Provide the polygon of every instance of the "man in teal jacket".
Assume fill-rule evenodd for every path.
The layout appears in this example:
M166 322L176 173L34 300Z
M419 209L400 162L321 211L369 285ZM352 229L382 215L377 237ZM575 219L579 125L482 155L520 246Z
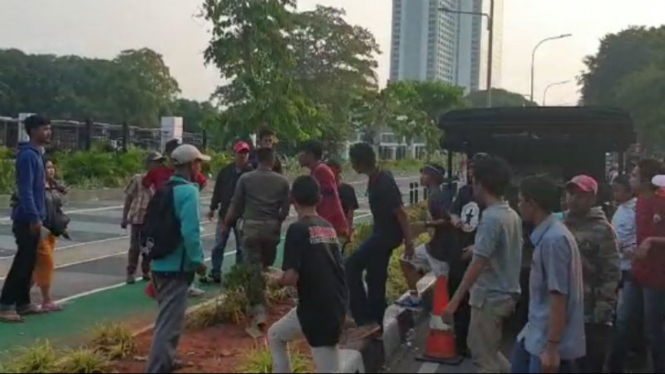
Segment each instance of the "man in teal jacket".
M202 276L206 273L201 237L199 188L191 182L192 176L200 173L202 163L210 160L209 156L203 155L195 146L184 144L175 149L171 155L175 168L175 174L171 177L171 181L183 183L174 187L173 193L175 212L181 227L182 243L173 253L166 257L152 262L152 278L156 289L159 306L159 313L155 324L153 341L147 368L147 373L166 373L174 371L176 351L179 339L183 331L188 291L196 273Z

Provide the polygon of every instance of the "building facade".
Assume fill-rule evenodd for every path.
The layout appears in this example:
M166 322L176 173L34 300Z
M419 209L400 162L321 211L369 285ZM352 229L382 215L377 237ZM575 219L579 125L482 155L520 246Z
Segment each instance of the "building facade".
M489 38L487 17L439 11L443 8L466 12L490 14L490 0L393 0L393 10L390 81L407 80L437 80L464 87L467 93L486 88L488 42ZM492 86L496 87L501 85L501 67L503 24L503 0L494 0L494 14L493 73Z

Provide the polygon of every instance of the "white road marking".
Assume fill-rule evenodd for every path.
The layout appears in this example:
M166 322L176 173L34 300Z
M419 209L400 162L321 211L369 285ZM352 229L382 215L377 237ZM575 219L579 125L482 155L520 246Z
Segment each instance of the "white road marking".
M423 363L418 373L436 373L438 370L440 365L439 364L431 363Z

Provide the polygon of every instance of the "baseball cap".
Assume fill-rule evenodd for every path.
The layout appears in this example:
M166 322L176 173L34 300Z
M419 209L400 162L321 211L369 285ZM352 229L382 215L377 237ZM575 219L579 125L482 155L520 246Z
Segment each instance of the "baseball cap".
M148 161L160 161L165 159L165 157L159 152L155 151L147 154L146 159Z
M587 175L578 175L573 178L566 184L566 188L575 187L586 193L591 193L598 194L598 185L597 181L593 178Z
M196 160L205 161L210 161L211 157L201 153L198 148L192 145L188 144L184 144L179 146L172 152L171 157L174 163L178 165L181 165L196 161Z
M251 148L248 143L247 143L243 141L238 141L234 146L234 152L236 153L245 152L249 152Z

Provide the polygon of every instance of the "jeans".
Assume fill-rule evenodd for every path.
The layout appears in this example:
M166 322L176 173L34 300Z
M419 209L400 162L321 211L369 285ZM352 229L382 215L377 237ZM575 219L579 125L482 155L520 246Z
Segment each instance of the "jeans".
M221 225L216 226L216 232L215 245L212 251L212 264L211 275L220 277L225 256L225 249L232 230L236 245L236 264L242 263L243 255L239 230L234 226L228 230L222 233L221 230Z
M531 354L526 350L524 340L520 340L514 345L511 358L511 373L543 373L542 369L540 357ZM561 360L558 373L574 373L576 366L574 360Z
M37 252L40 239L40 234L33 234L30 229L30 225L26 223L13 223L13 231L17 246L17 252L14 258L12 265L5 281L0 300L0 310L10 310L15 309L19 310L29 306L31 302L30 292L33 274L37 259Z
M272 373L293 373L290 360L287 349L288 343L300 338L302 338L302 328L297 313L297 308L293 308L292 310L270 328L268 332L268 341L273 361L273 369ZM329 347L311 347L312 356L317 373L335 373L339 372L340 360L340 354L339 349L334 345Z
M157 299L159 306L159 311L154 329L154 334L146 371L148 373L169 373L173 371L175 362L178 344L185 326L185 317L187 306L188 289L194 276L193 274L179 274L166 276L159 273L153 273L153 281L157 294Z
M134 276L136 273L139 264L139 260L141 260L141 268L143 276L150 276L150 259L142 255L141 250L140 239L140 235L143 225L136 225L132 224L131 229L130 246L128 254L128 261L127 274L130 276Z
M346 261L346 272L348 285L350 293L350 307L351 313L357 325L362 326L377 323L382 326L387 305L386 296L386 285L390 258L393 252L400 244L401 240L388 238L385 234L372 233ZM362 277L366 270L367 291L366 292Z
M611 372L623 372L625 359L630 343L629 336L639 320L643 318L645 335L650 346L654 367L654 372L659 373L665 372L665 356L664 352L665 342L663 323L665 319L665 291L652 289L643 287L628 279L624 284L623 294L617 316L615 335L609 361L609 368Z
M586 345L586 356L577 361L580 372L585 373L603 373L608 356L608 350L612 335L612 327L604 324L599 324L585 323Z

